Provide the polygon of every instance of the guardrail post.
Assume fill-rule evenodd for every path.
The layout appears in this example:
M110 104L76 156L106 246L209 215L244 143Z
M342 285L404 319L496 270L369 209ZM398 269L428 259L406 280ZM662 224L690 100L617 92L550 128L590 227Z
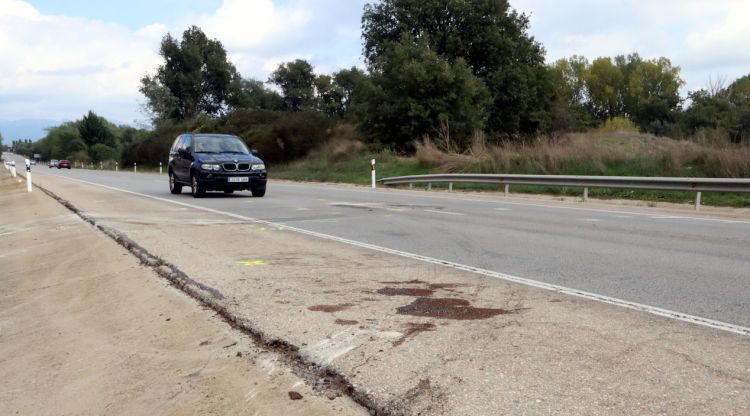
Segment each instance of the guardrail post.
M507 197L509 196L509 184L505 184L504 189L504 196Z
M700 211L701 205L702 192L698 192L696 193L695 202L695 209L696 211Z
M453 183L451 182L449 182L449 187L448 192L451 193L453 192Z
M428 185L427 190L430 191L432 190L432 183L428 183Z
M583 200L583 202L587 202L588 200L588 187L584 187Z
M414 187L414 183L409 183L409 189L413 189Z

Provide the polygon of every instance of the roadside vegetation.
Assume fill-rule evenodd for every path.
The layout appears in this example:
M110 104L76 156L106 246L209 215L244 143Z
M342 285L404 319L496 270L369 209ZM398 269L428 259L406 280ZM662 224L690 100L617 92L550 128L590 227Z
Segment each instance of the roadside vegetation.
M159 49L164 62L141 79L141 90L151 125L147 130L115 125L91 111L80 120L54 127L40 142L15 141L10 145L16 152L89 164L156 166L165 160L173 139L184 131L238 134L263 156L275 178L363 183L360 173L374 156L379 162L379 176L441 172L564 174L658 176L750 177L750 75L729 82L721 77L707 81L707 87L681 97L681 69L665 57L644 58L637 53L592 59L576 56L545 64L544 47L528 34L529 16L516 12L506 1L380 0L365 6L362 17L363 58L366 68L345 68L329 74L317 73L311 64L301 58L280 64L265 81L242 76L230 61L220 41L208 38L198 26L190 26L180 37L164 36ZM746 206L746 197L706 195L706 202ZM616 197L654 196L647 192L595 191L591 194ZM655 193L656 198L687 199L675 193Z

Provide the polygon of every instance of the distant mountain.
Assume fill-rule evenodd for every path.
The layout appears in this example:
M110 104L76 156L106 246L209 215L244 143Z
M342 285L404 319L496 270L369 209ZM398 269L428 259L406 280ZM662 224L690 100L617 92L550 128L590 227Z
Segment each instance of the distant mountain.
M8 145L12 140L24 139L22 140L30 139L35 141L46 136L45 128L53 127L61 124L61 121L42 119L24 119L22 120L0 120L0 134L2 134L3 142Z

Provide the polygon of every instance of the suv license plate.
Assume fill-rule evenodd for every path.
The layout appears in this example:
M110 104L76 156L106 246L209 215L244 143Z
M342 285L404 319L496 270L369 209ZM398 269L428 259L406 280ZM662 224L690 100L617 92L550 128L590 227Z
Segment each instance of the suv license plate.
M229 177L228 180L228 182L233 183L245 183L249 182L249 178L247 177Z

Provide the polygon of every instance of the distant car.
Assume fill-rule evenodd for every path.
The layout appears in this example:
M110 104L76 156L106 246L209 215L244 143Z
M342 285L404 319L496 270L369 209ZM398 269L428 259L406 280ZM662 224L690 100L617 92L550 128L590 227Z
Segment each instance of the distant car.
M53 159L49 161L49 168L57 167L58 165L58 160L54 159Z
M36 165L37 163L35 159L31 159L30 162L31 165Z
M67 160L60 160L57 164L57 168L59 169L64 168L71 169L71 162Z
M192 195L197 198L203 196L206 191L222 191L227 194L242 190L250 190L253 197L262 197L266 194L267 172L264 162L256 156L256 152L249 150L242 139L234 135L211 134L199 134L188 133L178 136L170 150L168 168L170 192L174 194L181 193L183 186L190 186Z

